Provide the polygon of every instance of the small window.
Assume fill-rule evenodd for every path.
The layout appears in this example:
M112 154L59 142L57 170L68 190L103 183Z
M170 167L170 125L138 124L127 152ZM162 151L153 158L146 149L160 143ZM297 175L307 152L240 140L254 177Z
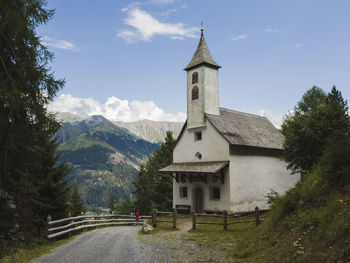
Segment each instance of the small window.
M197 86L194 86L192 90L192 100L194 100L199 98L199 90Z
M187 198L187 187L180 187L180 198Z
M195 141L202 140L202 132L196 132L194 133L195 137Z
M218 187L213 187L212 190L212 195L211 199L216 200L220 200L220 188Z
M194 72L192 75L192 84L194 84L198 83L198 72Z

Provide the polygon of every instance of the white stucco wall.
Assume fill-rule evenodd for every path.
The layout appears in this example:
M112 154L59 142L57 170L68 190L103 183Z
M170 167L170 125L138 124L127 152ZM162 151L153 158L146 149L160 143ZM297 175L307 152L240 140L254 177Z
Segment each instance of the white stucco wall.
M214 115L218 115L220 114L219 109L219 99L218 78L218 71L219 70L208 67L203 67L204 79L205 86L204 95L204 112L210 114Z
M286 163L277 157L269 156L239 155L235 154L230 156L230 174L231 182L230 186L231 198L231 203L230 210L235 211L252 211L257 205L260 209L264 209L268 208L266 195L273 189L274 190L281 194L285 193L289 188L293 187L300 177L299 175L291 175L289 171L286 168Z
M201 129L202 135L202 140L195 141L194 136L194 132L199 130L190 130L186 129L183 133L173 151L173 163L190 162L194 162L201 161L199 162L212 161L225 161L229 160L229 144L217 131L212 125L211 123L207 121L205 129ZM201 153L202 157L199 161L195 155L197 152Z
M178 184L174 178L173 185L173 209L178 205L190 205L192 212L194 205L194 188L201 187L203 191L203 204L204 210L217 211L222 211L226 209L230 206L230 184L229 170L227 167L224 171L224 185L218 180L214 183L210 176L208 176L208 180L206 184L203 182L192 182L191 184L187 178L185 183L180 182ZM216 187L220 188L220 200L212 200L210 197L210 192L212 187ZM187 198L180 198L180 187L187 187L188 194Z

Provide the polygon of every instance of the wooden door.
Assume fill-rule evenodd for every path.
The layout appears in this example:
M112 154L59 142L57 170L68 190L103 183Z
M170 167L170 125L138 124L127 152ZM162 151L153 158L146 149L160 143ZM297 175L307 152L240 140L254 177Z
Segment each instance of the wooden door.
M203 209L203 192L202 188L198 187L195 189L194 200L195 198L194 202L194 206L196 211L202 211Z

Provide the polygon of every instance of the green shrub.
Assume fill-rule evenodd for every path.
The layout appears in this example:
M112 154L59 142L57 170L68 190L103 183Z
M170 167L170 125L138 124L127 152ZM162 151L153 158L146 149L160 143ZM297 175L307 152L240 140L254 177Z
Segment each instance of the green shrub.
M275 202L276 204L276 202L280 197L277 191L276 191L272 189L271 190L265 197L267 198L267 202L271 207Z
M287 191L285 195L281 198L277 199L275 203L273 204L271 214L272 212L272 219L273 223L277 223L283 218L284 218L294 212L298 207L300 196L299 190L298 183L297 186Z
M345 137L341 138L337 138L335 137L328 141L322 156L320 159L321 174L320 172L321 177L331 184L338 186L344 185L350 182L350 138Z

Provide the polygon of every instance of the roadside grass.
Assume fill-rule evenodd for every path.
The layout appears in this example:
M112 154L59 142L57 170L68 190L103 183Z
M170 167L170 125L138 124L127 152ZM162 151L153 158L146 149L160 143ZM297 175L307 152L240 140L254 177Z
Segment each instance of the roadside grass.
M15 247L10 250L8 255L1 259L0 260L1 263L23 263L28 262L45 254L49 253L54 249L67 243L73 240L76 236L72 236L64 239L56 240L36 239L28 244L21 244Z
M272 212L263 215L264 221L262 224L256 227L254 222L234 224L228 226L228 231L223 231L223 225L204 225L198 224L196 230L191 230L183 235L183 241L191 241L202 247L214 249L223 252L227 262L245 262L260 263L283 262L287 263L292 262L300 262L317 263L321 262L330 263L339 262L337 263L350 263L350 193L343 194L335 193L332 195L328 195L326 203L314 205L310 207L299 208L296 212L289 215L283 218L277 223ZM150 234L163 232L172 231L172 224L160 223L158 227ZM211 218L209 219L197 218L197 222L215 222L222 223L223 218ZM229 218L228 222L254 219L254 216L245 216L247 217ZM190 217L182 220L192 221Z

